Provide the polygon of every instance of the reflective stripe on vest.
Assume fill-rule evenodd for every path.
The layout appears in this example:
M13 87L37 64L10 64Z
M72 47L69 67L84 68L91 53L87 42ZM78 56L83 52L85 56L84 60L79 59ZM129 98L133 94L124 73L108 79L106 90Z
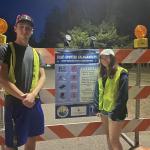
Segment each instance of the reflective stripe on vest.
M38 82L39 78L39 68L40 70L39 56L35 49L33 48L32 47L33 55L33 74L32 81L31 85L30 92L35 88ZM16 62L16 58L15 49L13 44L12 42L10 43L9 44L12 52L10 58L10 66L8 75L9 81L15 84L16 83L15 74L14 70Z
M118 65L117 70L113 78L114 79L111 79L108 77L105 84L105 89L103 86L102 80L101 76L98 80L99 86L99 110L103 110L109 112L111 112L115 107L118 94L118 90L120 78L120 76L122 72L123 71L128 72L127 70L119 66Z

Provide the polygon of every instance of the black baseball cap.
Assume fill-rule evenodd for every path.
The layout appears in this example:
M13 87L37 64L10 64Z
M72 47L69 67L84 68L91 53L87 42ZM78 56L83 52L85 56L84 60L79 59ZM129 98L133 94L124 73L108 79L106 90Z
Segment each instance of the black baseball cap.
M33 28L34 25L33 20L29 15L25 14L20 14L22 15L18 15L16 19L16 25L20 22L28 22Z

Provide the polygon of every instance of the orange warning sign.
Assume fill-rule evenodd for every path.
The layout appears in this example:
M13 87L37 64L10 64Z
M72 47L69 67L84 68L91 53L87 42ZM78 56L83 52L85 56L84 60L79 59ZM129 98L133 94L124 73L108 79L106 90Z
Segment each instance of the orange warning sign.
M8 28L8 24L7 23L4 19L0 18L0 34L2 34L6 32Z
M137 25L135 29L134 33L137 39L138 38L144 38L147 34L147 28L143 25Z

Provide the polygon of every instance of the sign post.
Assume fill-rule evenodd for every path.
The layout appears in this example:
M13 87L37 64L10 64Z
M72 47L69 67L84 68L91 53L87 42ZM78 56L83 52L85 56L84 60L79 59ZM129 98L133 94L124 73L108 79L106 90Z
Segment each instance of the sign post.
M149 39L145 38L147 34L147 28L145 26L141 25L137 25L135 29L135 35L137 39L134 39L134 48L147 48L148 46L148 40ZM137 72L136 81L136 85L140 87L141 81L141 64L137 64ZM136 99L135 115L135 119L139 119L140 117L140 100L138 99ZM135 147L139 146L139 140L140 142L139 135L139 131L136 131L135 134Z

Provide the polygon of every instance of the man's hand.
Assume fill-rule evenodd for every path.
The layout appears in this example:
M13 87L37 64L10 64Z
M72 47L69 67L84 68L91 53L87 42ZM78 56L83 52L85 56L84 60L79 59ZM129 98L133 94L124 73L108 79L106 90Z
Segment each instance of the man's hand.
M31 93L27 93L23 95L22 94L23 100L22 102L26 107L31 108L34 106L35 102L35 98L34 94Z
M24 94L21 95L21 100L23 101L26 97L28 93Z

